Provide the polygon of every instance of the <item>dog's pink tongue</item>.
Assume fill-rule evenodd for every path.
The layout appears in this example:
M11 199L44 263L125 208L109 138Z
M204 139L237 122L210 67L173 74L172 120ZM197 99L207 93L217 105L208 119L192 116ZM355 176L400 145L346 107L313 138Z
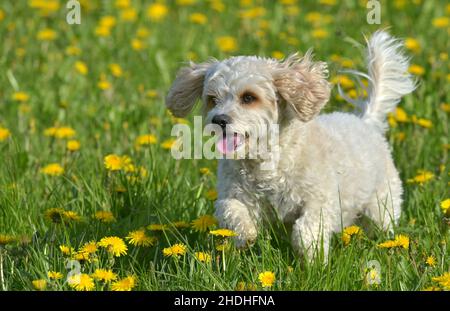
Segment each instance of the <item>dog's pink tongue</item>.
M235 133L232 137L229 137L229 135L224 136L218 140L216 144L217 148L221 153L225 155L234 152L241 142L241 136Z

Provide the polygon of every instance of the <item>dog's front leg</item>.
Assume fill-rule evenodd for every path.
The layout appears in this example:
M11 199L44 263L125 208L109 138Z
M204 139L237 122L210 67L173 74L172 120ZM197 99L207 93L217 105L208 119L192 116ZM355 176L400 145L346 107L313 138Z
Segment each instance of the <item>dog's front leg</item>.
M226 198L224 199L220 199L215 202L215 217L219 220L220 226L233 230L237 235L235 238L236 247L243 248L253 244L257 236L257 216L248 209L246 205L239 200L234 198Z

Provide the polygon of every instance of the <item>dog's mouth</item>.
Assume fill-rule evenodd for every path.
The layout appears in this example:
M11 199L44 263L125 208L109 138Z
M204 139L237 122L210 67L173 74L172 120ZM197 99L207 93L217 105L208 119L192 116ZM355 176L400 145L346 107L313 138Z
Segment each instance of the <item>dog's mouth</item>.
M233 153L237 151L244 143L246 137L243 135L235 132L233 133L228 133L224 132L221 138L220 137L216 143L216 146L220 153L224 154L224 155Z

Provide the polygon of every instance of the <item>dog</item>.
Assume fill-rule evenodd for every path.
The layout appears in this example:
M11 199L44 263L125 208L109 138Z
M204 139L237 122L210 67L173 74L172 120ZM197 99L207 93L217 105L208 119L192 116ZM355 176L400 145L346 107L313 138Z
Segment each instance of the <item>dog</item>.
M333 234L354 223L359 216L365 215L381 228L392 233L401 215L402 193L402 184L393 161L390 148L384 136L387 127L386 120L387 114L393 111L402 97L415 89L415 83L407 71L409 59L403 55L402 43L381 29L366 40L368 74L354 72L368 79L368 95L361 108L360 114L336 112L318 115L330 98L331 84L327 81L328 71L326 63L313 60L311 50L302 57L294 54L281 61L275 59L252 56L238 56L219 61L214 59L200 64L191 63L180 70L166 97L166 106L176 117L184 117L191 111L198 99L202 99L207 122L220 126L225 131L218 138L218 149L225 154L233 153L245 146L256 127L272 124L279 125L279 142L276 148L269 148L264 158L246 159L226 158L219 160L217 189L218 197L215 203L215 215L221 225L236 232L235 242L237 247L245 247L254 243L264 216L271 209L280 220L292 226L291 240L294 250L312 260L321 252L327 262L330 240ZM280 153L276 168L263 170L263 164L269 161L275 149Z

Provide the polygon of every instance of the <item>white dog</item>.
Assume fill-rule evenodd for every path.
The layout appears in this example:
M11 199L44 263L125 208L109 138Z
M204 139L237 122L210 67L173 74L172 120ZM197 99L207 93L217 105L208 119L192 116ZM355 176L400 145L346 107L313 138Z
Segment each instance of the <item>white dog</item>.
M364 104L362 116L337 112L329 114L317 115L329 99L331 86L326 80L328 73L326 63L313 61L310 51L301 59L295 54L280 62L274 59L251 56L239 56L220 61L215 60L182 68L168 94L166 104L175 116L184 116L189 113L200 96L204 104L208 122L223 126L224 134L219 138L218 149L225 154L233 153L247 144L255 128L272 124L279 124L279 145L268 149L264 158L250 159L220 159L218 173L218 199L215 203L216 215L222 225L237 232L236 243L241 247L251 244L256 239L262 216L273 210L284 223L292 224L292 244L297 251L312 260L322 245L326 261L332 233L341 231L343 227L351 225L359 215L364 214L385 230L392 231L401 214L402 192L401 181L393 162L389 145L383 135L386 129L386 115L396 107L401 97L413 91L416 86L407 72L408 60L401 51L402 44L382 31L377 31L368 42L367 53L368 75L362 74L369 80L368 99ZM261 167L276 149L279 154L278 164L272 171Z

